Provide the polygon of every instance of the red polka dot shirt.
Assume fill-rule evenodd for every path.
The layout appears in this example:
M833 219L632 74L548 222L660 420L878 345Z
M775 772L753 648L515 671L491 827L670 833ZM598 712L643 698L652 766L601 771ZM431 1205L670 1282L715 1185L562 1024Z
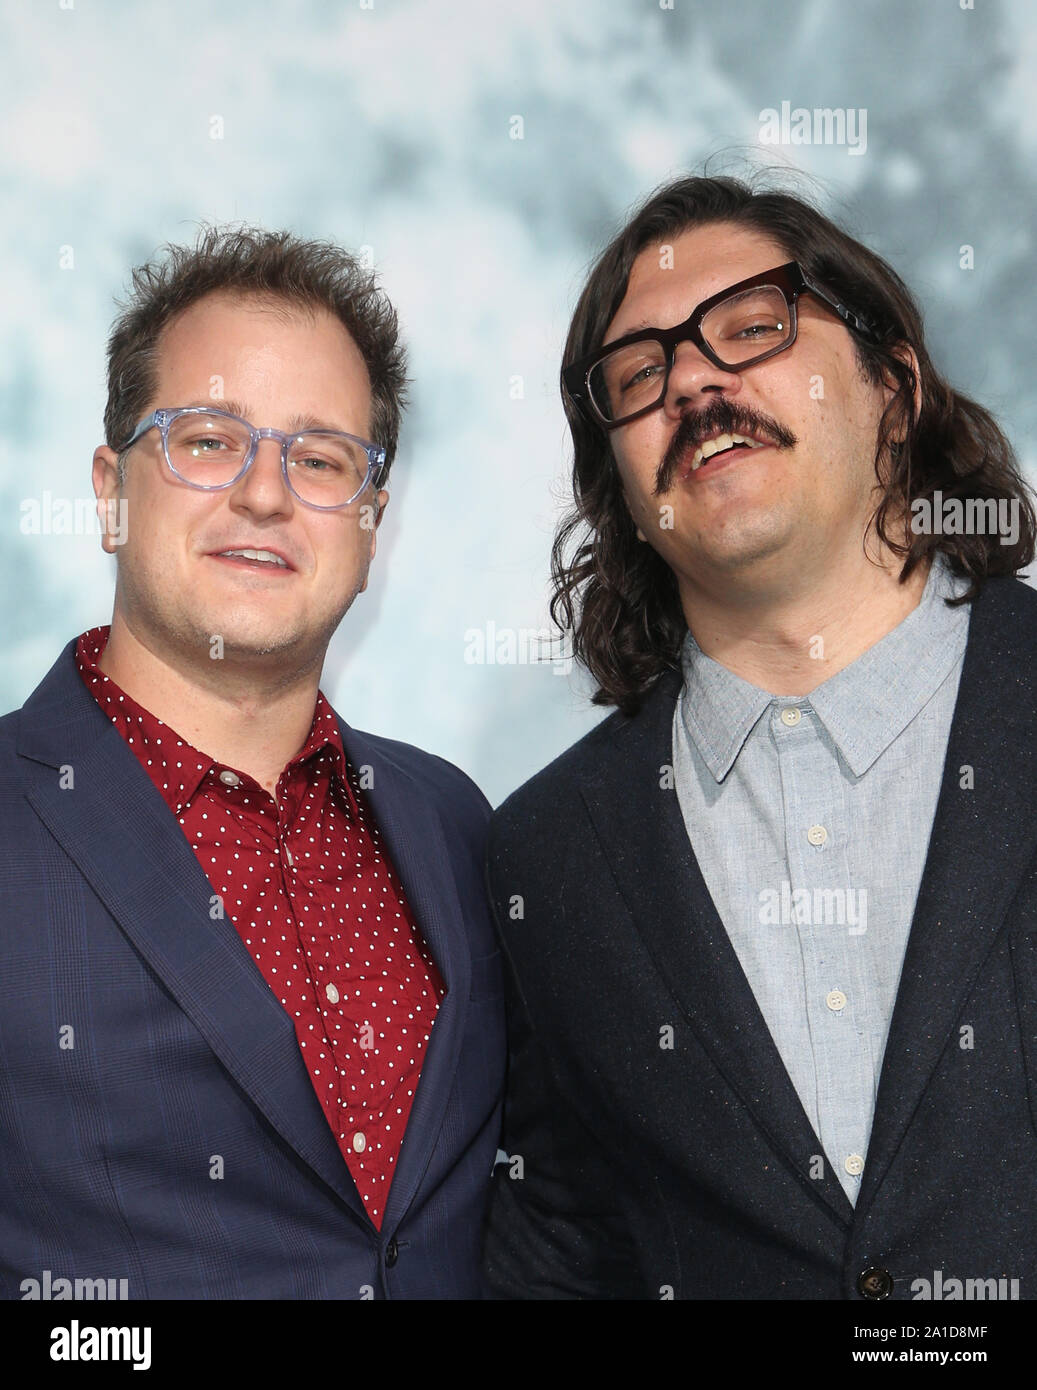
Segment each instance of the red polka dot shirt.
M134 752L179 823L211 885L271 989L291 1017L310 1078L372 1223L379 1228L434 1019L446 988L418 930L354 768L347 763L337 722L326 699L319 692L309 738L279 776L277 800L245 773L217 764L138 704L96 667L111 629L100 626L79 636L75 655L82 680Z

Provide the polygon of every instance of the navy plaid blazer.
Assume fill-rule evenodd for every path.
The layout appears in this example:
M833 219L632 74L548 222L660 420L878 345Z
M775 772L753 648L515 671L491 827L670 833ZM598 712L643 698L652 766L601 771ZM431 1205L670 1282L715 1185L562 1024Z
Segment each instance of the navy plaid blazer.
M175 819L135 757L78 677L72 641L22 709L0 719L0 1193L0 1297L20 1299L25 1281L125 1279L130 1299L480 1298L479 1251L499 1128L504 1056L500 961L482 880L489 806L474 784L453 765L408 745L354 731L339 720L348 759L373 770L369 795L386 847L448 989L432 1032L380 1233L369 1220L312 1086L289 1019L228 919L210 919L211 886Z

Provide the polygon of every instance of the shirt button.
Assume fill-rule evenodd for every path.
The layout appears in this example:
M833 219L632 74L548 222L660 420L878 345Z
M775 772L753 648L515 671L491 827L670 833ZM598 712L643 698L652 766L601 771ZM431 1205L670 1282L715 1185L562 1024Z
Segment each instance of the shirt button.
M847 998L843 992L839 990L831 990L826 997L826 1003L829 1009L837 1012L842 1010L845 1006L847 1002Z
M786 726L791 727L797 725L801 719L801 711L795 707L787 707L781 711L780 717L782 721Z
M825 827L821 825L814 825L809 828L807 834L808 841L815 846L822 846L826 841L828 837L828 833Z
M226 787L237 787L240 783L240 778L236 773L228 769L225 769L219 773L219 779Z
M336 1005L340 998L339 992L334 983L329 983L326 987L325 992L328 1002Z
M889 1296L894 1286L894 1280L888 1271L882 1268L870 1267L860 1274L857 1281L857 1288L860 1295L865 1298L874 1301L883 1300Z
M366 1149L367 1143L365 1135L361 1132L357 1132L353 1134L352 1143L352 1147L357 1154L362 1153Z
M864 1164L863 1158L857 1154L850 1154L845 1160L844 1165L845 1169L850 1176L859 1176L863 1170Z

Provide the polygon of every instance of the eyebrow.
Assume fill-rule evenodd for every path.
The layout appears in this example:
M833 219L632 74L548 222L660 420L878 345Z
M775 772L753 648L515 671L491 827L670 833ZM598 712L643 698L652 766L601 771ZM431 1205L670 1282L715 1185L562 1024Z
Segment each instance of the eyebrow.
M665 331L659 329L659 325L646 319L642 319L632 326L625 328L623 332L604 342L602 346L610 346L612 343L621 341L625 338L633 334L649 328L659 331Z
M220 399L215 401L211 400L197 399L185 403L185 407L193 407L221 411L246 420L252 419L248 407L237 401ZM343 433L352 433L344 430L340 426L323 421L313 415L297 414L290 419L285 432L291 434L314 430L327 430Z
M622 334L618 335L616 341L629 335L647 329L653 329L657 331L669 331L661 328L657 322L642 318L633 325L626 328ZM695 310L692 308L687 317ZM680 320L681 323L687 320ZM697 308L698 304L693 307Z
M661 331L658 324L643 318L634 325L628 328L613 341L617 341L631 334L650 328ZM713 292L717 294L732 290L738 290L744 283L746 279L756 279L757 275L752 275ZM714 295L710 295L703 299L699 299L689 311L683 322L695 312L701 304ZM758 273L762 276L781 269L779 265Z

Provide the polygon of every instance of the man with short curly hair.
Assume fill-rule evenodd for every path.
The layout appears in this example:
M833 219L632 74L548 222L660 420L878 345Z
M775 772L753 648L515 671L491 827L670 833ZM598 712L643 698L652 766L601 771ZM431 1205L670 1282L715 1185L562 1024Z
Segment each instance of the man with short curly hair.
M106 443L94 452L93 481L117 574L113 620L73 639L23 709L0 720L6 903L2 916L0 1186L0 1287L6 1297L48 1297L54 1281L107 1278L129 1298L463 1298L480 1296L479 1245L498 1130L504 1051L498 961L481 873L489 806L460 770L411 746L350 729L318 689L328 642L366 583L386 509L406 378L395 313L368 270L334 244L243 228L213 229L134 273L133 293L110 338Z

